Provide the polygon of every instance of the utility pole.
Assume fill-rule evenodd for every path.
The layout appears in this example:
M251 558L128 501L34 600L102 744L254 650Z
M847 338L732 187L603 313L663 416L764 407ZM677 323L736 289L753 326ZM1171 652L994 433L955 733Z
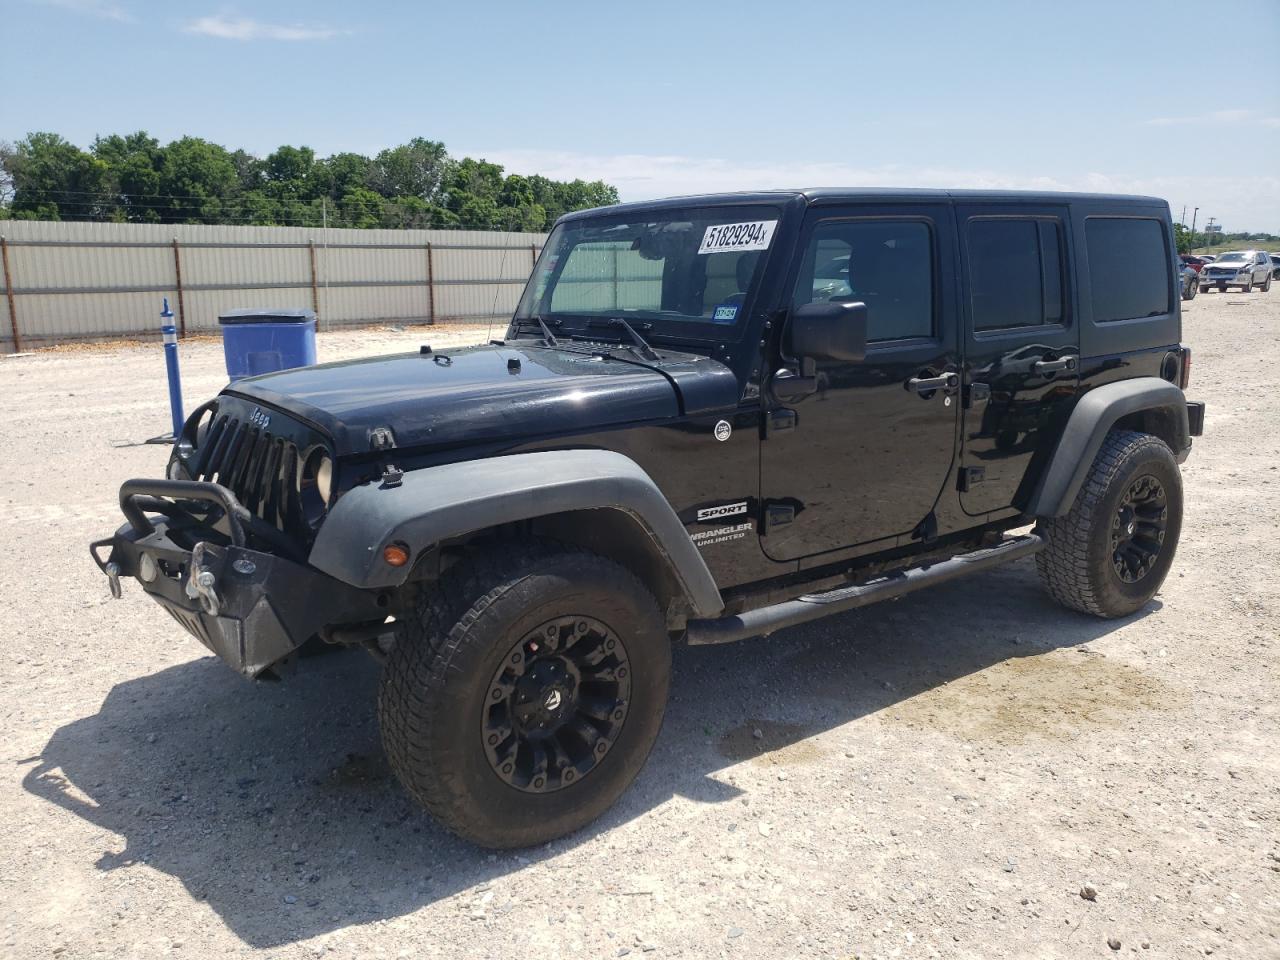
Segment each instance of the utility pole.
M1182 207L1182 212L1179 223L1185 227L1186 223L1185 216L1186 206L1185 203L1183 209Z
M1191 228L1191 245L1195 247L1195 230L1196 218L1198 214L1198 206L1194 208L1192 225Z

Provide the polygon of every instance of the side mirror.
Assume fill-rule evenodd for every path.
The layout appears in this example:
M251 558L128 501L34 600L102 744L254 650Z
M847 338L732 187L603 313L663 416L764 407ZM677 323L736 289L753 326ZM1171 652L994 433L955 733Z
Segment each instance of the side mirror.
M865 358L868 322L868 311L865 303L817 302L803 305L792 312L789 325L790 348L793 354L801 359L823 359L859 362Z

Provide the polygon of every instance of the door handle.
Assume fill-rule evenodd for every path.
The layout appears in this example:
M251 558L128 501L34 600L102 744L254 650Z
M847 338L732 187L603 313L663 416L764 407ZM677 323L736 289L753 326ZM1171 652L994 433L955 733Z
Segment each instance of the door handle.
M913 377L906 382L906 388L920 394L931 393L939 389L950 392L959 388L959 375L955 373L946 373L939 376L931 377Z
M1044 360L1038 361L1033 364L1033 369L1034 373L1042 375L1067 370L1074 370L1076 366L1076 358L1073 356L1066 356L1056 360Z

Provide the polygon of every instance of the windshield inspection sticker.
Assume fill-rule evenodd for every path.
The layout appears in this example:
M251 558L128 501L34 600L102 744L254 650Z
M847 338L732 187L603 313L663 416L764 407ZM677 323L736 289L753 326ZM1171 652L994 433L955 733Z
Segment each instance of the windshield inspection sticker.
M739 307L734 304L722 304L715 307L711 318L713 323L731 323L735 320Z
M698 254L703 255L722 252L764 250L769 247L777 220L707 226Z

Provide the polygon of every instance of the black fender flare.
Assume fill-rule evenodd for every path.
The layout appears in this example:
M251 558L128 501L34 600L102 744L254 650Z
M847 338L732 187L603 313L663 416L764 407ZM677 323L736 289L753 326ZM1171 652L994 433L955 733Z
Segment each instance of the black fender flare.
M683 591L693 617L718 616L724 605L716 582L674 510L649 475L631 459L616 452L600 450L567 450L515 454L430 467L406 472L399 486L373 483L358 486L340 497L320 528L308 559L311 566L345 583L366 588L392 588L406 581L411 566L392 567L382 560L383 547L396 542L407 545L414 556L434 544L501 525L573 511L610 510L626 513L647 533Z
M1069 511L1108 432L1123 418L1146 413L1156 416L1160 425L1159 434L1181 462L1191 443L1187 404L1184 393L1177 385L1156 377L1141 377L1101 385L1086 392L1074 407L1052 456L1032 496L1026 512L1037 517L1061 517Z

